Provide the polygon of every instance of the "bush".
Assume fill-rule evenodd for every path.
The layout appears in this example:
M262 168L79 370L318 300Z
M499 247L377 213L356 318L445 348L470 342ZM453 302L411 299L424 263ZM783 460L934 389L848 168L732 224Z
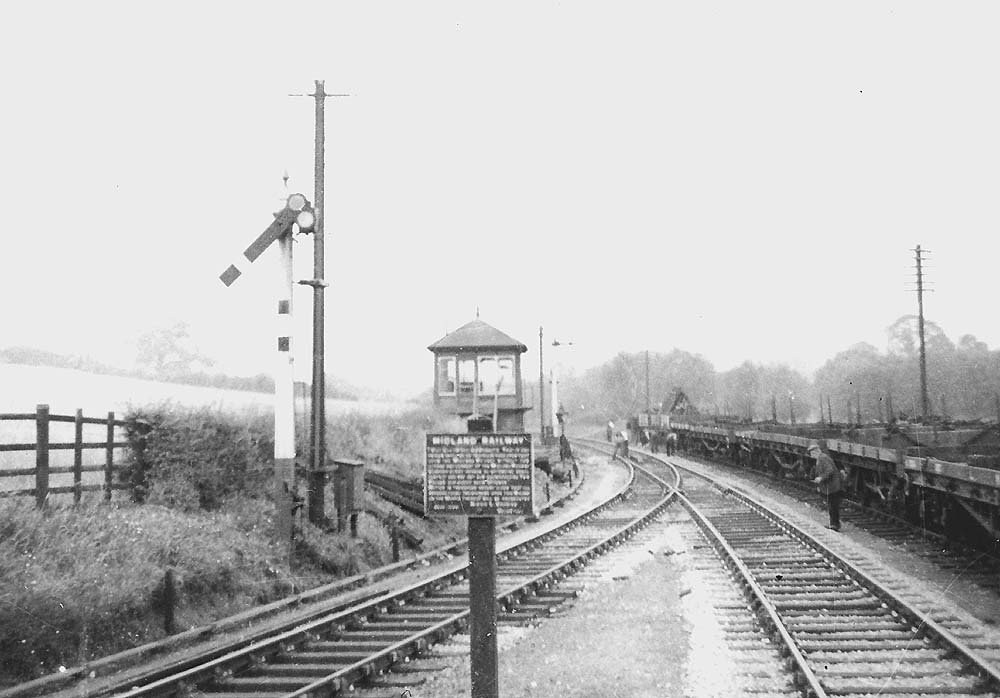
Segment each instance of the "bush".
M425 443L425 433L433 432L465 431L464 422L452 415L425 408L394 415L368 415L357 413L348 413L329 420L327 432L327 451L330 457L363 460L367 466L378 466L383 470L393 471L402 476L421 477Z
M156 503L183 510L217 510L227 498L237 494L253 496L268 490L267 485L273 471L273 424L269 416L253 414L236 415L208 408L181 408L174 405L131 411L126 417L126 432L131 445L131 455L121 476L129 484L133 501Z
M296 540L296 558L303 561L308 560L312 566L336 577L344 577L357 574L391 562L391 542L388 534L380 522L371 515L363 513L358 516L358 538L352 538L348 533L332 535L306 522L298 532Z

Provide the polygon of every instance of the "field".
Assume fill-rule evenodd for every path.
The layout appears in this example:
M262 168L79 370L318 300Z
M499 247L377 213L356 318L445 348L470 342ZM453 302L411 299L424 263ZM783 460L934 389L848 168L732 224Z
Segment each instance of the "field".
M131 409L150 405L173 404L188 407L209 407L235 413L252 415L269 414L273 411L273 395L267 394L166 383L127 377L100 375L69 369L0 363L0 414L33 413L37 404L49 404L51 414L73 415L79 407L86 417L106 418L110 411L119 419ZM402 402L377 402L328 399L325 404L328 418L354 413L365 415L398 414L415 406ZM0 421L0 443L34 443L36 436L34 420L26 421ZM0 452L0 468L32 470L35 464L34 452ZM50 426L50 442L73 442L74 424L53 422ZM34 477L0 478L0 489L6 490L34 487ZM102 442L106 437L106 425L84 425L83 441ZM298 430L307 430L308 394L296 399ZM73 465L73 450L52 451L50 458L50 467ZM95 449L84 452L84 465L99 465L104 463L104 450ZM54 486L72 485L72 474L53 474L49 483ZM103 483L103 473L84 473L84 484ZM115 462L121 462L124 456L120 449L114 453ZM117 429L115 441L125 440L121 430Z

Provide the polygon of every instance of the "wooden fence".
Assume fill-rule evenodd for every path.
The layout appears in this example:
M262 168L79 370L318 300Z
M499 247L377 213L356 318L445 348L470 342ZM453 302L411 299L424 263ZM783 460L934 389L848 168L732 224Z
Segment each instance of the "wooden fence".
M103 491L106 500L110 500L114 489L126 489L128 483L114 483L115 470L122 467L115 464L115 449L127 448L130 444L127 440L116 441L116 428L124 427L126 423L122 420L115 419L115 412L109 412L106 418L84 417L81 410L77 410L75 416L50 414L48 405L39 404L34 413L0 414L0 422L35 422L35 442L19 443L0 443L0 462L4 461L3 454L13 452L35 452L34 468L0 468L0 496L34 495L40 508L51 494L72 494L75 502L79 502L83 491ZM65 442L53 442L50 437L52 423L71 423L75 425L74 440ZM50 453L58 450L73 450L73 464L64 466L50 466ZM83 441L84 425L103 425L105 437L99 441ZM6 478L23 478L34 476L35 486L31 488L9 489L4 486ZM69 473L73 475L73 484L68 486L50 486L50 475ZM84 464L84 451L104 451L103 464ZM103 484L83 484L84 473L104 472Z

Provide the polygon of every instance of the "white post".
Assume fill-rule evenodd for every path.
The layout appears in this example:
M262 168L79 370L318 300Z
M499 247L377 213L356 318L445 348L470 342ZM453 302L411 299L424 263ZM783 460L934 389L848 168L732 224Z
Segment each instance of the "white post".
M278 297L277 318L277 361L275 366L274 449L275 472L276 538L280 545L286 546L290 555L292 534L292 494L294 486L295 432L294 369L292 347L292 302L293 280L292 257L292 232L287 232L278 239L281 264L281 280Z
M553 436L557 436L558 417L557 417L559 401L558 394L558 385L556 368L554 364L551 370L551 403L550 407L551 413L550 423L553 428Z

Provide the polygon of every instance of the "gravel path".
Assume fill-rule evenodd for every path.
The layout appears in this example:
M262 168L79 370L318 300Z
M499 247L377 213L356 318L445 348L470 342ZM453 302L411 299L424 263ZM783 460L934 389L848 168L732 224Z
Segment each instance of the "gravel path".
M555 695L561 698L590 698L595 695L633 697L682 695L690 632L685 622L680 595L681 585L677 557L664 555L671 542L661 525L653 538L642 534L641 546L631 545L581 573L591 578L579 599L563 605L555 615L534 626L501 625L499 644L499 667L500 695L506 698ZM431 676L425 684L411 689L413 698L464 698L470 694L470 670L467 658L458 654L448 668ZM446 656L469 651L467 634L437 650L439 655Z
M710 698L733 695L736 667L722 643L723 635L710 603L704 575L687 555L690 537L682 535L686 514L674 507L657 522L620 547L566 580L562 586L583 588L578 598L561 604L546 620L526 625L501 623L499 629L499 694L504 698L555 696L561 698L683 696ZM381 678L382 687L354 691L357 698L394 698L408 687L411 698L464 698L470 695L469 636L464 634L434 648L427 658L416 661L406 670ZM594 456L583 459L590 482L606 479L605 487L618 486L618 477L608 477L607 458ZM422 667L430 671L412 672Z

